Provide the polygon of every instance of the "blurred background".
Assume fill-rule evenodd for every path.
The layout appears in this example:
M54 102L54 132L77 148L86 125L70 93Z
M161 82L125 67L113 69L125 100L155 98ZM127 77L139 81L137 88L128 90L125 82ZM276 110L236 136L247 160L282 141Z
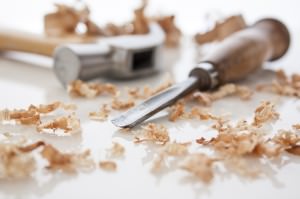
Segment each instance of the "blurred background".
M218 17L242 13L247 22L251 23L262 17L270 16L274 16L286 22L293 31L300 28L299 20L300 16L299 10L300 4L299 0L288 0L284 1L280 0L228 0L224 1L218 0L150 0L145 13L151 15L164 14L172 14L176 15L176 22L185 34L193 34L198 31L203 30L208 27L207 20L208 15L212 15ZM25 30L32 32L42 32L43 28L43 16L48 12L54 10L53 3L66 3L71 4L75 0L62 0L58 1L50 0L28 0L24 1L20 0L1 0L0 13L0 25L7 26ZM106 24L107 22L122 23L131 20L133 16L133 10L141 5L141 0L86 0L85 2L90 6L92 19L100 25Z

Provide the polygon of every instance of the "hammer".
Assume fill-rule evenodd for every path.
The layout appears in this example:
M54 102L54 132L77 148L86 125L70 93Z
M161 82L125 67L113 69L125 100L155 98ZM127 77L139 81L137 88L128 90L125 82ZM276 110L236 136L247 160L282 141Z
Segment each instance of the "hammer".
M0 50L9 50L33 53L48 56L53 56L54 60L53 69L57 77L65 88L71 81L78 79L87 80L103 75L114 78L123 79L128 79L151 74L159 70L160 64L161 47L165 38L165 34L158 24L152 22L149 26L149 33L144 35L124 35L97 39L95 42L86 41L83 37L70 37L65 39L48 37L14 31L0 31Z

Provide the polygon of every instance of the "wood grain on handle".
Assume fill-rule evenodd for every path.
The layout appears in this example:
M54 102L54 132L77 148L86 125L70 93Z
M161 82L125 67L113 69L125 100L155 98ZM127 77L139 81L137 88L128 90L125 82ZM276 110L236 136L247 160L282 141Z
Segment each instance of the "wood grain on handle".
M289 33L286 27L280 22L274 19L262 19L252 26L248 28L238 32L227 38L219 44L218 48L210 55L205 58L202 62L212 64L217 72L219 84L224 84L224 83L242 79L251 72L262 66L265 61L271 61L279 58L284 55L288 48L289 47L290 39Z
M6 30L1 30L0 28L0 51L4 50L8 50L26 52L32 53L49 56L52 56L53 53L55 48L59 45L60 41L56 39L52 38L48 38L44 36L21 32L20 31Z

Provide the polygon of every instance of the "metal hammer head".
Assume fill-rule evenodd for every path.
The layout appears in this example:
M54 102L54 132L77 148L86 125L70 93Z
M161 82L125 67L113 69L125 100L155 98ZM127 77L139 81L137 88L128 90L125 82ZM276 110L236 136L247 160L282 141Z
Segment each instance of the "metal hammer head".
M57 47L54 53L54 70L58 78L64 86L76 79L87 80L104 75L107 76L121 79L132 78L139 76L146 75L157 71L160 65L160 50L165 38L164 32L162 30L157 24L150 24L150 32L146 35L126 35L103 39L98 42L100 43L86 44L76 44L64 45Z

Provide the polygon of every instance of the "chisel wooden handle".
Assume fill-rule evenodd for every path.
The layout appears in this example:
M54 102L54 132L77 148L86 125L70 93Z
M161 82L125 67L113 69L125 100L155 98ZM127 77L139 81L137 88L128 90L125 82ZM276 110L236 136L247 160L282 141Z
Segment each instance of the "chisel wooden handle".
M267 18L259 21L246 29L235 33L231 36L222 41L214 52L203 59L203 60L199 65L201 68L201 64L206 63L213 66L213 69L216 74L216 79L218 84L222 84L242 79L248 75L251 72L262 66L265 61L272 61L277 59L284 55L289 47L290 39L289 33L285 25L278 20ZM190 73L197 76L197 68Z

